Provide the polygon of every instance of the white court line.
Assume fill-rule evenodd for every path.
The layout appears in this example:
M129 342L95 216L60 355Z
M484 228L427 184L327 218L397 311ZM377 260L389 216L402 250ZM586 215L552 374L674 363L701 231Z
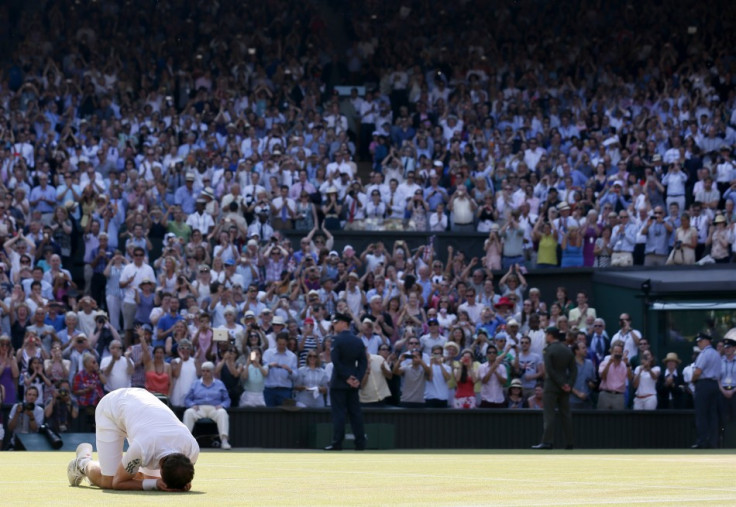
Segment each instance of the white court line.
M330 473L349 475L371 475L378 477L389 475L393 478L416 478L439 479L448 479L447 474L427 474L407 472L384 472L372 470L359 470L331 469ZM661 489L676 489L688 491L718 491L732 493L736 494L736 487L726 488L679 486L671 484L661 485L652 484L648 481L640 485L643 487ZM599 481L563 481L561 482L556 480L554 485L600 487ZM498 476L485 478L495 481L515 483L529 483L534 484L537 479L518 479ZM216 468L236 468L245 469L249 468L262 470L263 466L241 467L234 465L216 464ZM284 467L280 466L279 470L287 472L304 473L304 467ZM636 487L636 483L629 483L628 486L632 487Z

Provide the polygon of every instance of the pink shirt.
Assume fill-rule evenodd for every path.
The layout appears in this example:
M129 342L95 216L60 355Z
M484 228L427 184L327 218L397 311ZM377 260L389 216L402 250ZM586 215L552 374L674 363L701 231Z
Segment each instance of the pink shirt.
M627 373L627 365L622 361L617 365L613 362L608 370L606 379L601 381L600 388L601 391L613 391L623 393L626 387ZM599 375L605 370L607 363L612 360L611 356L609 354L601 363L599 367Z

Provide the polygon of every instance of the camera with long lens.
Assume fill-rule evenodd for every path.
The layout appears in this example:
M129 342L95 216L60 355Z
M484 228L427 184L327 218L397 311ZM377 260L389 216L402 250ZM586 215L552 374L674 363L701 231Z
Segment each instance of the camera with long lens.
M46 425L45 424L39 427L39 433L45 436L50 446L54 449L60 449L63 445L63 441L59 434Z

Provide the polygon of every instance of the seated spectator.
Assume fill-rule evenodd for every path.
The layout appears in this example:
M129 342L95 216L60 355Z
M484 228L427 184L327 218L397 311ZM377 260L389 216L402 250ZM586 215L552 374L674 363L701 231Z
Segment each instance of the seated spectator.
M226 450L232 448L228 441L229 431L229 416L226 409L230 407L230 397L224 384L218 379L214 378L215 365L209 361L202 364L201 369L202 376L199 380L195 381L186 397L185 404L187 409L184 413L183 422L191 432L197 420L204 418L211 418L216 422L221 441L221 448Z

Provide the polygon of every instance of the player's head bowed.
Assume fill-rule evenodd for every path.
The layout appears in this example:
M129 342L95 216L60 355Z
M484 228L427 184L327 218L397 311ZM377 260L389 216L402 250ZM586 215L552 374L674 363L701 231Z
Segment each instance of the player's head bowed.
M188 457L181 453L174 453L162 458L160 469L162 478L168 488L182 490L193 480L194 474L194 466Z

